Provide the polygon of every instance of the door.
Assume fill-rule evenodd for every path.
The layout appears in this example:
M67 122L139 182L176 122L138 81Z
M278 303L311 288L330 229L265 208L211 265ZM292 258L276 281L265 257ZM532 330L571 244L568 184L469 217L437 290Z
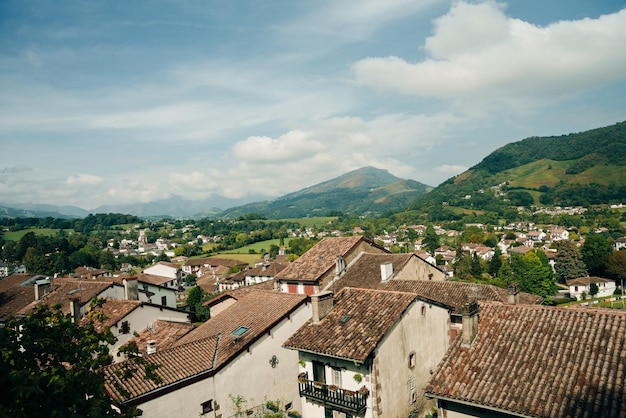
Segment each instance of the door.
M325 365L322 363L318 361L314 361L312 362L313 370L313 380L319 382L326 383L325 370Z

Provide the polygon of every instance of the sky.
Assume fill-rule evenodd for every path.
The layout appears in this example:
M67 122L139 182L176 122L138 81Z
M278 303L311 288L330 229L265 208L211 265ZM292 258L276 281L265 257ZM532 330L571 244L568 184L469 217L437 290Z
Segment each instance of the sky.
M499 147L532 136L562 135L610 125L626 120L626 2L602 0L554 0L466 1L434 0L326 0L304 1L270 0L147 0L113 1L0 0L0 205L35 203L76 206L89 210L99 206L153 201L179 195L187 199L205 199L215 195L239 199L254 196L279 197L368 165L386 170L396 176L435 186L475 165Z

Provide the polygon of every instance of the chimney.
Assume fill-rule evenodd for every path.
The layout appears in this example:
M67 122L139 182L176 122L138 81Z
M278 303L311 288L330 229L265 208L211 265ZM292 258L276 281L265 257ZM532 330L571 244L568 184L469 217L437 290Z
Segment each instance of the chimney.
M80 298L75 297L70 299L70 312L72 320L73 323L77 323L80 319L81 315L80 308Z
M319 323L333 308L334 302L334 294L330 291L324 291L311 296L312 308L312 323L315 324Z
M130 279L125 279L123 280L125 292L125 299L128 300L138 300L138 282L136 278L128 278Z
M41 299L50 292L50 279L46 278L46 279L37 280L34 285L35 295L35 300L39 300Z
M343 276L346 270L346 264L345 260L342 256L338 256L336 257L335 270L335 274L337 278L339 278Z
M462 346L470 346L473 342L476 337L478 332L479 314L479 306L476 300L465 304L462 309Z
M507 289L508 293L508 303L514 305L515 305L519 303L519 285L516 283L512 283L514 284L509 285Z
M156 353L157 349L156 342L155 340L151 340L147 341L147 354L152 354Z
M392 262L387 262L385 263L380 265L381 277L381 282L385 282L392 276L393 272L393 267Z

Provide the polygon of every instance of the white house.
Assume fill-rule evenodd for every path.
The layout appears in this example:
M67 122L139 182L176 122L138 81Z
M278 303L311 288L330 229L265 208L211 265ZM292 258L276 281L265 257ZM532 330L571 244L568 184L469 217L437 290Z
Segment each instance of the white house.
M187 334L172 347L143 356L144 361L161 366L155 371L162 381L158 383L145 379L142 373L136 373L129 379L121 379L116 372L129 364L124 362L105 368L106 388L111 395L116 406L122 410L130 406L137 407L143 411L143 417L228 417L247 410L262 411L266 400L274 400L284 411L299 403L298 388L294 383L298 372L298 356L296 352L283 348L282 343L311 317L311 307L305 295L288 294L275 291L253 291L247 293L222 312Z
M594 284L598 287L598 293L593 297L605 297L612 296L616 288L616 284L613 280L596 277L583 277L575 279L569 280L568 279L567 284L569 287L571 297L575 297L579 300L583 299L583 292L586 297L590 297L591 285Z
M298 351L301 366L297 385L301 399L302 416L311 418L336 417L405 417L425 403L421 391L430 377L430 373L440 361L449 345L449 321L448 308L420 299L413 293L350 288L339 291L335 299L332 292L323 292L312 296L313 318L285 342L285 347Z

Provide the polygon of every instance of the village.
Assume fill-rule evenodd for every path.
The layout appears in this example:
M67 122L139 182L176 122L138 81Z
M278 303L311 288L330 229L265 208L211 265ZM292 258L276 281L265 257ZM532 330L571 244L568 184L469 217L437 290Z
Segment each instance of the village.
M171 253L171 261L159 261L137 273L112 272L105 269L79 268L68 276L50 277L17 273L0 280L0 319L29 314L37 305L59 303L77 324L86 321L93 299L105 300L98 309L117 341L108 348L115 362L103 370L112 405L121 412L138 407L146 417L203 416L219 418L253 416L353 417L588 416L624 416L626 409L624 374L626 346L626 311L585 304L567 308L547 306L543 297L523 291L513 282L507 289L487 284L456 281L452 264L458 253L444 244L429 253L422 242L427 226L412 226L418 237L413 243L398 240L407 234L395 232L368 239L357 228L345 235L337 231L316 233L317 244L290 263L282 247L274 258L262 257L252 265L228 258L175 256L165 237L148 244L145 230L138 231L139 240L120 243L118 251ZM569 240L569 230L555 226L545 229L528 223L506 226L496 248L465 242L461 251L488 261L497 251L504 255L542 250L554 268L554 241ZM615 281L597 277L579 277L559 290L573 301L589 295L617 300ZM136 344L143 359L157 367L158 383L137 374L123 379L118 372L134 360L123 355L128 344ZM211 318L201 323L184 305L190 275L198 287L215 296L203 303ZM433 228L440 237L459 234L442 228ZM615 252L626 246L622 238L615 240ZM291 233L313 236L312 229ZM210 239L197 236L192 241Z

